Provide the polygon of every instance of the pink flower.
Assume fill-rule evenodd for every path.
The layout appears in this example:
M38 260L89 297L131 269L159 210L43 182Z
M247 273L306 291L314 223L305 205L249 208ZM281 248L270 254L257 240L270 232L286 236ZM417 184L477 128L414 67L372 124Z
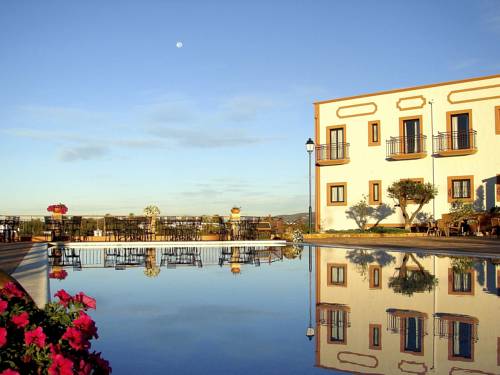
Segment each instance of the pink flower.
M76 370L76 374L81 375L87 375L91 374L92 370L92 364L82 359L81 359L78 365L78 367L74 370Z
M42 327L39 327L35 329L30 331L26 331L24 334L26 347L32 344L33 344L39 347L39 348L43 348L45 345L46 336L43 331Z
M69 294L63 289L60 289L55 295L55 297L58 297L60 301L60 304L66 307L67 307L69 303L73 300L72 296Z
M0 314L1 314L7 309L8 305L8 303L6 301L0 300Z
M1 327L0 328L0 348L4 346L7 342L7 330L5 328Z
M82 292L80 292L74 296L74 300L81 303L87 308L96 309L96 300L86 295Z
M81 331L76 328L72 327L68 327L62 337L62 339L63 339L67 340L69 344L72 348L76 350L87 349L91 346L89 342L84 336Z
M48 370L48 375L73 375L73 362L60 354L54 354L50 357L52 358L52 363Z
M7 297L9 299L13 297L16 297L21 298L24 296L24 292L19 289L18 288L15 283L11 282L8 282L1 291L1 293Z
M14 370L10 369L7 369L3 371L0 373L0 375L20 375L20 373Z
M29 322L29 316L27 312L22 312L21 314L15 315L11 317L11 322L19 328L24 328Z
M92 319L92 318L82 311L81 311L79 317L72 321L74 327L81 331L87 338L91 338L93 337L98 338L97 331L97 327L96 329L95 323Z

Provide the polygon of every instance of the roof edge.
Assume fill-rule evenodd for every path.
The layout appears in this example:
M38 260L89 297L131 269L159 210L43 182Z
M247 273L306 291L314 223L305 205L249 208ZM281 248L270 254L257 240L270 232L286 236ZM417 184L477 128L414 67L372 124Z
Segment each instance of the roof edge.
M372 93L358 95L338 98L328 100L312 102L315 105L325 104L339 101L356 99L361 98L380 95L402 92L434 87L442 86L461 83L477 81L495 78L500 78L500 74L493 74L495 75L482 76L459 80L450 81L432 84L428 84L404 88L388 90L380 91Z

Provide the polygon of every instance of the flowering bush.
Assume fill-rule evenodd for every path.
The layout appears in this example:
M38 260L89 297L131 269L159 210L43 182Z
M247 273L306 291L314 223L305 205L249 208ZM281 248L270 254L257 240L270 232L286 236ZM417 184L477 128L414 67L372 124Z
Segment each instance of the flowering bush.
M67 206L61 203L58 204L47 206L47 211L59 214L66 214L68 210Z
M39 309L25 292L19 289L14 282L9 282L0 292L0 375L40 374L59 375L95 375L112 373L108 361L101 358L100 353L90 352L90 340L98 337L95 323L86 312L89 308L96 309L95 300L81 292L72 296L62 289L55 294L59 301L48 303L44 309Z
M292 242L296 243L300 243L304 241L304 239L303 232L299 229L295 229L292 234Z
M49 278L61 280L64 280L67 276L68 274L66 270L62 269L58 269L51 271L49 274Z

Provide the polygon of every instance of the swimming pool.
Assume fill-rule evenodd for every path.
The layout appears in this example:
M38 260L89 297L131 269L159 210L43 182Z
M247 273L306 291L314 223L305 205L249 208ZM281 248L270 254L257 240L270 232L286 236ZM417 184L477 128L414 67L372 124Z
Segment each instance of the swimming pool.
M371 374L434 373L499 373L497 351L500 347L500 328L497 322L500 311L498 292L500 277L499 259L451 257L438 255L375 250L314 247L294 248L290 246L260 247L186 247L110 248L63 249L49 252L52 269L63 268L69 272L65 280L50 280L51 295L62 288L71 293L83 291L97 299L97 310L91 313L98 325L100 338L92 344L111 362L114 374L212 373L225 374L298 374L358 372ZM307 328L313 336L310 341L306 335Z

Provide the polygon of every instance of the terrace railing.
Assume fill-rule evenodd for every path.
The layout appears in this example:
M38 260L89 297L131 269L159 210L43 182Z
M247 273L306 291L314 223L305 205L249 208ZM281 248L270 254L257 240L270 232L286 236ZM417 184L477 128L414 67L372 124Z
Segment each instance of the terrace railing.
M440 132L435 136L433 137L434 147L434 153L444 156L449 155L456 155L474 153L477 151L476 136L477 132L474 130L471 131L459 132Z
M418 135L420 136L405 137L407 136L399 137L390 137L386 142L386 157L389 159L412 159L424 157L426 154L426 135Z
M343 164L349 162L349 149L350 145L349 143L339 142L340 143L323 144L315 146L316 164L321 165Z

